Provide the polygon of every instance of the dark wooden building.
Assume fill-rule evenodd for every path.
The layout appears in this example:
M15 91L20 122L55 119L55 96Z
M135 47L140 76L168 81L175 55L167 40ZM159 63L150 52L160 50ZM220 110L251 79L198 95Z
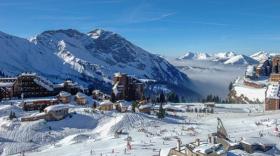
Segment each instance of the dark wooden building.
M144 93L144 84L139 80L131 76L129 76L126 74L116 73L113 80L113 87L112 89L115 96L116 100L139 100L143 97Z
M13 88L13 96L16 97L20 98L22 95L24 98L29 97L36 97L53 96L58 94L58 92L55 88L54 84L46 79L34 73L21 73L23 74L19 75L14 83Z

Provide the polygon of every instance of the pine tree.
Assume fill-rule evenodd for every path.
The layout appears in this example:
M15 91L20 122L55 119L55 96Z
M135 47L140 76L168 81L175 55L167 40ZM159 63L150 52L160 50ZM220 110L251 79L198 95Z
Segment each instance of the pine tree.
M9 119L11 120L15 118L16 118L16 116L14 112L12 110L9 115Z
M160 95L159 100L160 105L159 109L159 113L158 111L157 115L159 119L163 119L165 116L165 110L163 108L163 104L166 102L165 97L163 91Z
M158 111L157 116L159 119L163 119L165 116L165 110L163 108L163 103L160 103L159 112Z
M135 108L138 107L138 104L135 100L132 104L132 111L135 112Z
M111 97L110 101L114 103L116 102L116 97L114 93L111 93Z
M233 87L233 83L231 81L228 88L230 92L231 91Z

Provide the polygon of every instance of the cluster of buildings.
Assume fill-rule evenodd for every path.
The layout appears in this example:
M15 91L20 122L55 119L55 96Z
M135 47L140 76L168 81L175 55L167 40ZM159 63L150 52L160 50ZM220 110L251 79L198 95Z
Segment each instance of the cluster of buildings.
M197 139L193 142L183 145L178 137L177 142L177 147L171 148L168 154L168 156L226 156L229 150L233 154L235 150L240 150L246 152L246 156L247 155L257 152L265 152L273 148L273 145L263 142L257 142L256 140L242 139L243 140L233 142L229 137L225 128L223 125L222 121L218 118L217 132L209 134L207 139L205 140L207 141L202 141L199 139Z
M113 80L112 94L110 95L106 94L99 90L93 90L90 95L88 90L69 80L63 81L65 82L59 84L55 84L43 77L35 73L23 73L15 77L6 77L0 78L0 100L7 99L22 99L20 106L26 111L33 111L37 110L41 112L32 116L22 118L21 121L32 121L40 119L53 120L59 120L63 118L68 115L68 111L70 104L85 105L90 104L94 108L98 109L102 111L109 111L115 109L121 112L125 112L131 108L132 101L137 101L139 102L144 95L144 84L139 80L133 77L126 74L116 73ZM111 96L115 96L113 101Z
M262 88L266 86L266 80L269 79L269 81L280 81L279 68L279 63L280 55L275 55L277 56L271 56L273 57L266 60L261 61L258 65L249 65L246 70L245 74L244 83L245 85L250 86L256 88Z
M244 84L251 87L258 88L262 88L266 87L265 98L265 110L280 110L280 55L275 55L277 56L272 56L272 58L262 61L261 63L256 66L252 65L248 66L246 71L245 73Z
M280 55L276 56L275 55L272 59L272 72L270 75L269 79L269 83L267 87L267 89L265 93L265 110L280 110Z
M78 92L85 92L85 89L78 85L78 84L68 80L63 83L59 84L55 84L43 77L38 75L35 73L23 73L15 77L1 78L0 79L0 100L3 99L21 98L38 97L42 97L53 96L57 95L60 91L66 91L72 94L76 94Z

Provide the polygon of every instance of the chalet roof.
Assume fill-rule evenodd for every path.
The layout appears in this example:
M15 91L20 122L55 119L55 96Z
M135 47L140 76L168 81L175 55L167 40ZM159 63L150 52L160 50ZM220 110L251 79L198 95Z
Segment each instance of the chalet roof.
M92 93L97 94L102 93L100 90L93 90Z
M104 100L106 101L102 101L100 104L100 106L105 105L113 105L113 103L109 100Z
M179 111L183 111L184 109L174 106L176 105L166 104L168 105L164 105L163 108L166 109L174 110Z
M120 100L116 102L122 107L127 107L131 106L131 102L123 100Z
M0 87L12 87L14 83L15 82L0 82Z
M30 72L24 72L19 75L21 76L36 76L37 74L33 72L28 73Z
M62 90L59 94L59 96L63 97L67 97L71 96L71 94L67 92L63 91Z
M56 105L52 105L45 108L44 111L48 113L48 112L52 111L63 110L71 108L70 107L70 105L66 104L60 104Z
M46 98L40 97L42 98L36 98L24 99L24 102L30 102L43 101L56 101L57 99L58 98L50 97L44 97Z
M266 93L266 98L276 99L280 99L280 84L278 83L271 83L270 85L269 83Z
M144 104L146 105L142 105L138 108L141 109L152 108L152 104Z
M80 92L79 91L76 95L77 98L85 98L88 97L84 94Z
M113 75L116 77L126 76L127 74L122 73L118 72Z
M54 86L53 83L43 77L37 76L34 80L35 83L43 87L49 91L53 91L54 90Z
M192 150L195 152L204 154L208 154L214 152L221 154L226 152L225 151L221 145L222 144L210 144L206 142L201 142L199 146L197 146Z

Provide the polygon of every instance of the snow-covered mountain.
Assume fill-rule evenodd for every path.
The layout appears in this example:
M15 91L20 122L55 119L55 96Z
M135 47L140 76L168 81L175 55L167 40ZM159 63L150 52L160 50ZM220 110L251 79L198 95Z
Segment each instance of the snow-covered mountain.
M251 56L251 57L244 55L237 55L236 53L232 52L224 52L216 53L211 55L206 53L195 53L189 52L182 56L177 58L177 60L182 60L180 61L188 60L207 61L220 63L224 64L239 65L256 64L260 61L264 60L269 57L269 54L267 53L261 52L263 53L257 53Z
M195 54L191 52L186 52L188 53L184 53L186 54L177 58L179 60L195 59L193 58L195 58Z
M196 58L198 60L207 60L211 58L211 56L209 54L205 53L197 53Z
M209 54L205 53L199 53L187 52L186 54L177 58L179 60L191 60L189 59L198 60L207 60L211 58L211 56Z
M245 55L237 55L233 57L224 62L224 64L232 64L236 65L234 64L242 65L253 64L257 64L258 62L258 61L252 58Z
M152 54L133 44L118 34L112 32L99 29L92 31L87 34L82 33L76 30L70 29L66 30L60 30L46 31L29 40L9 35L1 32L0 35L0 55L0 70L8 75L14 75L26 71L36 72L54 81L59 81L70 78L85 85L93 85L94 87L107 85L109 90L112 77L115 72L122 72L142 78L149 79L153 79L160 83L187 90L186 94L196 94L187 88L191 85L191 83L188 77L164 59L156 55Z
M252 55L250 57L260 62L261 62L268 59L270 56L270 54L266 52L262 51L255 53Z
M221 61L222 62L227 60L237 55L235 54L237 53L231 52L219 52L221 53L217 53L213 55L214 57L213 61Z

